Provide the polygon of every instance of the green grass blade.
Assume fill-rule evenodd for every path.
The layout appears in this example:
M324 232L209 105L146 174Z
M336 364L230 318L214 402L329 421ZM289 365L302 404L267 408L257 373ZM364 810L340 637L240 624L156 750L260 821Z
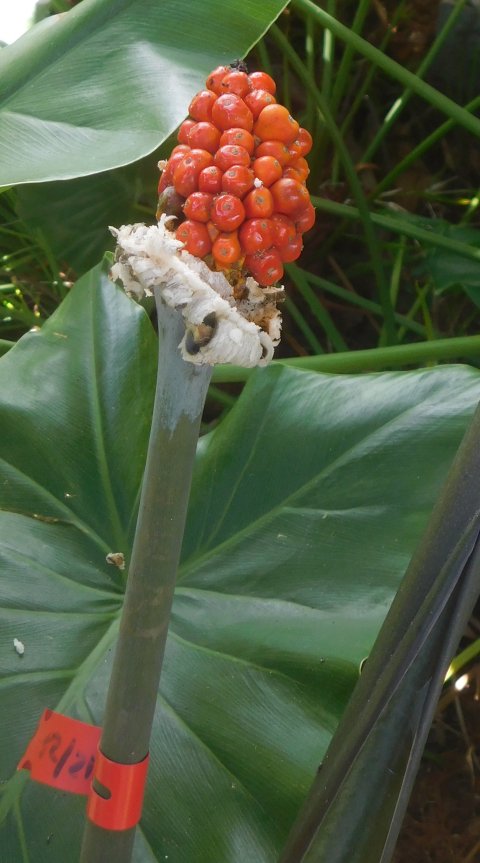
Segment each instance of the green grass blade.
M403 93L394 103L389 110L382 124L374 138L369 145L361 160L367 162L371 161L373 157L410 99L413 94L411 87L405 89ZM462 10L468 0L458 0L457 4L453 7L442 28L429 50L425 55L416 72L418 80L423 79L442 46L455 25Z
M451 119L476 136L480 136L480 120L473 116L465 109L433 87L422 80L395 61L388 57L368 42L309 0L293 0L293 5L299 12L313 17L319 25L328 28L340 39L381 68L384 72L446 115Z
M339 374L351 374L378 371L386 369L441 361L480 358L480 336L466 336L455 338L441 339L379 348L328 354L317 356L298 357L273 361L305 370ZM251 375L252 370L229 365L215 367L212 380L216 383L237 382L245 381Z

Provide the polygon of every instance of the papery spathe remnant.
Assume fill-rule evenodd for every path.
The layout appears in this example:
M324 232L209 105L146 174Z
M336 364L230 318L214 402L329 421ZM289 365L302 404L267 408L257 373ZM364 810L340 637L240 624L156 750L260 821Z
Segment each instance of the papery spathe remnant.
M275 301L283 295L283 288L261 288L252 277L246 278L240 292L241 299L235 299L233 287L221 272L214 272L201 260L183 250L183 245L167 227L171 218L163 214L158 225L135 224L110 229L117 240L116 261L111 270L111 277L122 282L127 293L138 298L158 291L166 305L181 311L187 329L180 346L184 360L198 364L230 363L247 367L266 364L272 359L274 347L280 339L281 319Z

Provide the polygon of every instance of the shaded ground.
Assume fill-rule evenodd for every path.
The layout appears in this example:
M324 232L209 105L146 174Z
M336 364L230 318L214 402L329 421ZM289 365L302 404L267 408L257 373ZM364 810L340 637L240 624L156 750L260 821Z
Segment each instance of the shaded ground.
M468 672L469 683L460 693L452 686L447 689L440 702L397 847L393 863L480 863L480 664Z

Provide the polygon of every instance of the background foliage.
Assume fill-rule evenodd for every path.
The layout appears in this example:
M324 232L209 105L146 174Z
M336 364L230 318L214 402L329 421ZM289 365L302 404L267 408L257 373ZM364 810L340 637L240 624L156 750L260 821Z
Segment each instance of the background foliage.
M459 359L478 364L478 131L478 8L474 3L340 2L205 3L82 0L66 16L47 19L0 54L0 348L6 353L17 336L28 333L0 363L2 420L1 595L2 622L0 768L2 777L0 862L65 859L80 837L84 801L55 794L11 773L44 705L99 722L123 589L123 575L105 564L107 551L130 549L151 406L156 336L147 315L112 287L96 263L112 242L106 225L154 219L158 159L168 153L192 95L215 65L248 54L250 68L265 68L280 82L279 98L315 135L309 184L318 211L300 264L288 266L284 337L279 356L287 363L361 371ZM275 860L391 602L479 394L477 371L450 367L358 377L326 376L279 367L254 374L242 394L239 370L220 370L208 404L199 451L181 573L152 749L152 779L135 861L190 859L209 860ZM11 648L14 636L26 642L24 658Z

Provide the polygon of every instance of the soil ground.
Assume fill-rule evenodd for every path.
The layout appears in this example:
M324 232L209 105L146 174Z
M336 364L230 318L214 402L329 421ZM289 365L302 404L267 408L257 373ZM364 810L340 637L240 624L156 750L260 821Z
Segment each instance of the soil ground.
M393 863L480 863L480 664L468 671L468 685L458 693L453 685L448 688L440 701L394 856Z

